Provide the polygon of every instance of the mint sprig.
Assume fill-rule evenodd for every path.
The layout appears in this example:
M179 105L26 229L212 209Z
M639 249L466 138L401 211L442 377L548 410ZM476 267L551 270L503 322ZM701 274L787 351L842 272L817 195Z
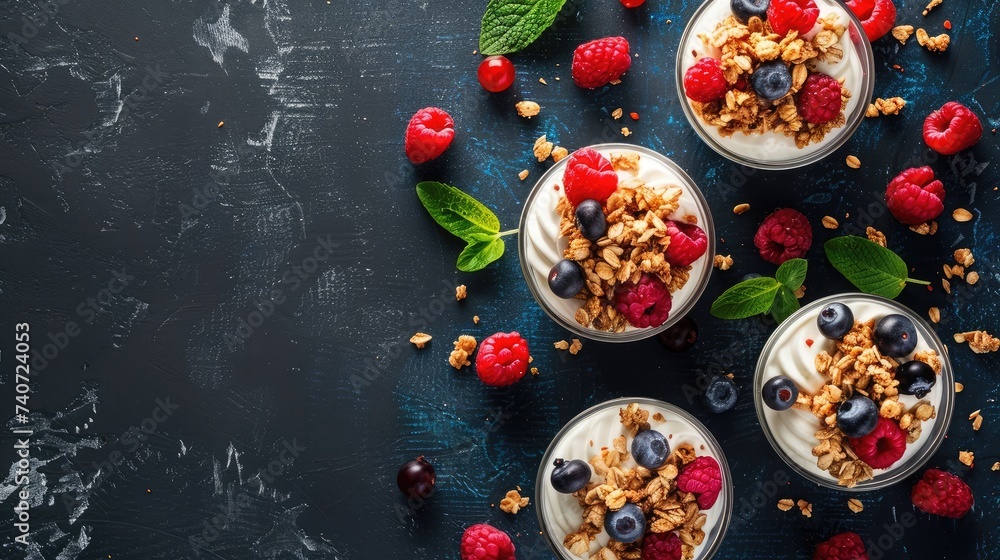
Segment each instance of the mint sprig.
M899 295L907 283L927 285L928 281L916 280L908 277L908 268L905 262L893 251L860 236L844 236L829 240L824 245L825 252L831 264L855 286L863 292L892 299Z
M514 230L500 232L500 221L491 210L473 197L455 187L434 181L425 181L417 184L416 189L418 197L433 219L449 232L468 243L457 259L456 267L462 272L471 272L480 270L503 255L505 247L502 237L518 232Z
M807 260L798 258L788 260L779 267L774 277L758 277L743 281L729 288L714 301L710 311L712 315L725 319L742 319L769 312L779 323L801 307L794 293L803 285L808 268Z
M523 49L536 40L544 30L551 26L566 0L490 0L482 19L479 46L481 53L485 55L507 54Z

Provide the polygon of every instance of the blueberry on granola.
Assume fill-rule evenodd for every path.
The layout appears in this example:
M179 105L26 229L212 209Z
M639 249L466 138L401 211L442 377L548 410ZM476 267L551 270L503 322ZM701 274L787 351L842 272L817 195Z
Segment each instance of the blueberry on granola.
M601 205L597 200L591 199L586 199L577 206L575 213L576 225L586 239L592 241L596 241L605 235L607 228L607 224L603 209Z
M669 443L662 433L655 430L646 430L639 433L633 438L630 449L633 457L639 465L648 469L653 470L660 468L666 461L669 455L670 451Z
M797 387L791 379L783 375L778 375L768 380L762 387L762 401L770 408L777 411L783 411L792 407L796 402L799 392Z
M566 494L571 494L585 487L589 482L592 474L590 466L582 460L576 459L567 462L563 459L559 458L553 461L554 468L550 476L550 481L554 489L558 492Z
M930 392L936 381L936 374L932 367L923 361L916 360L912 360L899 365L896 370L895 379L899 382L898 389L900 393L917 396L918 398L922 398Z
M879 412L875 403L868 397L861 395L855 395L848 399L839 406L836 417L838 427L850 438L860 438L866 436L874 430L878 422Z
M555 295L564 299L570 299L574 297L583 289L585 282L584 272L578 263L568 259L564 259L557 262L550 271L548 277L548 283L550 288Z
M730 0L731 11L744 23L748 22L751 17L759 17L762 21L766 20L766 16L769 5L769 0Z
M630 543L639 540L645 532L646 520L642 509L634 503L628 502L618 510L609 510L605 516L604 527L610 537L615 540L624 543Z
M842 303L831 303L823 308L819 313L817 320L817 326L823 336L830 339L839 340L853 328L854 324L854 317L850 307Z
M737 399L737 388L734 382L726 376L717 376L711 380L702 396L702 403L708 411L718 414L723 413L731 409L735 406Z
M914 323L906 316L899 314L890 314L885 316L877 322L873 335L876 346L885 355L896 358L906 356L915 350L918 342L918 337Z
M751 84L754 90L760 98L771 101L779 99L785 96L791 88L792 80L791 73L784 62L779 60L761 63L750 77Z

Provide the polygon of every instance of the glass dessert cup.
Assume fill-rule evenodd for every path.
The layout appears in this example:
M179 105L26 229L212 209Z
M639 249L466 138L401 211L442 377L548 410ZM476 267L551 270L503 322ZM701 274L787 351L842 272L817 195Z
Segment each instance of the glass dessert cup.
M798 148L793 138L771 131L749 135L739 132L725 138L716 127L703 121L696 112L691 101L685 94L683 84L684 73L699 59L710 55L718 58L718 49L707 50L698 35L702 33L711 33L717 24L732 14L729 0L706 0L694 13L684 31L678 49L675 79L682 108L689 123L702 140L720 155L734 162L754 168L774 170L791 169L808 165L820 160L837 150L847 142L865 118L865 113L873 95L875 72L872 49L857 17L841 3L834 0L815 0L820 10L820 18L831 12L839 15L838 21L847 28L839 42L845 54L838 63L818 62L816 70L830 75L837 79L845 79L844 85L852 94L844 112L845 124L828 132L822 140Z
M582 520L582 509L575 495L558 493L549 482L555 458L589 460L592 455L599 454L602 447L611 447L613 438L629 433L620 421L619 410L632 403L649 412L649 428L660 431L667 438L672 451L683 442L692 444L698 456L709 455L718 462L722 476L722 488L716 503L707 510L700 511L708 516L702 529L705 534L704 541L695 547L694 560L707 560L713 557L719 549L729 524L734 504L734 493L731 474L721 447L709 431L695 418L680 408L665 402L647 398L618 398L601 403L583 411L565 425L553 439L543 456L536 478L535 505L542 533L556 557L562 560L579 560L589 558L607 543L609 537L603 529L592 543L589 552L580 556L574 555L563 544L565 536L578 530ZM636 467L635 461L631 457L621 464L623 468ZM592 473L591 482L603 481L605 477ZM655 418L656 412L663 416L663 421Z
M860 293L846 293L829 296L806 305L782 323L771 336L763 349L756 368L754 383L754 397L758 419L770 444L787 465L807 479L823 487L852 492L862 492L881 489L900 482L918 471L936 452L946 436L954 406L954 378L946 349L929 324L911 310L892 300ZM840 485L837 478L817 466L817 457L812 455L812 448L820 443L813 434L823 427L821 420L808 411L795 408L777 412L764 404L761 392L764 384L776 375L787 375L799 386L800 395L823 386L823 378L814 365L815 356L824 350L834 354L836 341L824 338L817 327L817 316L823 307L836 301L851 307L856 321L876 320L887 314L903 314L912 321L918 334L917 352L928 350L936 352L941 364L941 370L931 391L922 399L912 395L900 395L899 400L905 407L912 407L923 399L935 407L935 417L921 422L921 433L917 441L907 444L905 454L888 469L874 469L874 477L851 487Z
M646 148L622 143L611 143L589 146L610 160L612 154L635 153L640 156L638 178L645 180L647 186L659 188L678 185L683 191L679 201L680 207L670 216L678 220L687 215L694 216L707 237L707 251L692 264L689 278L682 288L673 293L671 310L665 322L656 327L639 328L628 326L623 332L611 332L583 326L575 320L575 314L585 301L580 299L562 299L554 294L548 284L548 274L567 248L569 240L559 235L560 216L556 209L559 199L563 197L562 180L568 158L559 161L539 179L525 202L519 225L518 248L522 273L533 296L545 313L561 326L582 338L608 342L631 342L651 337L670 327L692 309L707 286L713 267L715 236L713 221L707 201L692 179L670 159ZM627 172L618 171L620 181L633 176Z

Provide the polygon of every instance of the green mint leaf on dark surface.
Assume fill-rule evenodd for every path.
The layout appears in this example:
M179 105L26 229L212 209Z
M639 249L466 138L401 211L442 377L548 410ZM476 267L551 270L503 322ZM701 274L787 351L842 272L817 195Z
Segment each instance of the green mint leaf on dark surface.
M892 299L899 295L907 282L922 284L928 284L928 282L910 279L907 266L903 260L892 251L865 238L854 236L845 236L832 239L825 243L824 248L827 256L833 266L855 286L863 292Z
M776 294L782 285L775 278L759 277L743 281L728 289L713 303L710 311L712 315L725 319L741 319L764 313L771 309Z
M487 207L471 196L452 186L437 182L426 181L417 184L416 188L419 199L435 221L451 233L467 241L475 234L495 234L499 232L500 222L496 215Z
M808 268L808 261L801 258L795 258L787 261L780 265L775 274L775 279L793 292L801 287L805 279Z
M480 52L485 55L508 54L522 49L534 42L553 22L566 0L490 0L482 19L479 46Z
M800 304L793 291L786 285L781 285L774 298L770 313L778 323L782 322L800 308Z
M472 272L480 270L503 255L505 248L505 243L499 234L488 235L484 234L474 234L468 244L460 254L456 265L459 271Z

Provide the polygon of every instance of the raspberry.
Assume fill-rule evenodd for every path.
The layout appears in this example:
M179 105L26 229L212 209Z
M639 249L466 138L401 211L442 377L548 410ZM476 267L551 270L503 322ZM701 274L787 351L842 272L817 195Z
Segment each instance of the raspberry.
M450 145L455 135L453 119L448 113L441 109L434 107L427 107L416 112L410 120L406 129L404 146L407 157L413 164L420 164L434 159L441 155Z
M804 121L815 124L827 123L840 115L842 106L841 85L837 80L827 74L819 73L812 73L806 79L799 93L798 102L798 111Z
M819 9L814 0L771 0L767 13L767 20L771 25L773 30L780 35L785 36L790 30L796 30L801 35L808 33L813 27L819 16Z
M896 8L892 0L846 0L846 5L861 21L862 27L870 41L875 41L889 32L894 26L896 19Z
M660 326L668 318L672 303L672 298L666 285L658 277L644 272L637 283L630 282L620 285L616 291L614 301L616 309L623 314L631 325L638 328L655 327Z
M583 148L570 155L567 162L563 179L565 196L575 206L587 199L594 199L603 204L618 187L618 176L611 164L604 156L595 150L588 148Z
M680 539L676 532L670 532L666 533L650 533L643 541L641 556L641 560L680 560L682 556L682 544Z
M893 420L880 416L874 431L861 438L850 438L851 445L858 457L874 469L887 469L902 457L905 451L907 433Z
M670 221L666 222L667 234L670 238L670 242L665 251L665 258L672 266L679 267L688 266L705 254L707 247L707 236L704 231L696 225L683 222Z
M582 44L575 49L572 61L572 76L576 86L592 89L605 85L621 77L630 68L629 43L625 38L621 36L598 39Z
M804 256L810 247L812 240L812 229L806 217L801 213L793 209L780 209L765 218L754 237L754 243L763 259L774 264L780 264L790 259Z
M891 180L886 189L885 200L890 211L897 220L908 225L914 225L926 222L937 218L944 210L943 201L945 194L944 186L940 180L936 180L933 170L927 166L912 168L905 170Z
M487 338L480 344L475 364L478 377L487 385L496 387L512 385L518 381L524 376L528 368L529 352L528 343L515 331L508 333L499 332Z
M869 560L863 542L858 534L851 532L846 532L835 535L825 542L818 544L814 552L813 560Z
M971 109L957 102L947 102L940 109L929 114L923 124L923 137L925 142L930 148L943 155L952 155L977 143L983 132L983 128L979 118Z
M963 481L955 475L935 469L929 469L924 474L921 480L916 483L912 489L911 494L912 503L923 512L952 518L961 518L972 508L974 501L970 487Z
M700 509L709 509L714 505L722 488L721 472L718 462L710 456L700 456L684 467L677 479L677 486L679 490L696 494Z
M685 95L693 101L701 103L709 103L723 98L729 88L724 76L720 61L711 57L704 57L699 60L686 71L683 80Z
M504 532L488 524L477 524L467 528L463 534L460 547L461 555L461 560L515 560L515 548L509 536Z

